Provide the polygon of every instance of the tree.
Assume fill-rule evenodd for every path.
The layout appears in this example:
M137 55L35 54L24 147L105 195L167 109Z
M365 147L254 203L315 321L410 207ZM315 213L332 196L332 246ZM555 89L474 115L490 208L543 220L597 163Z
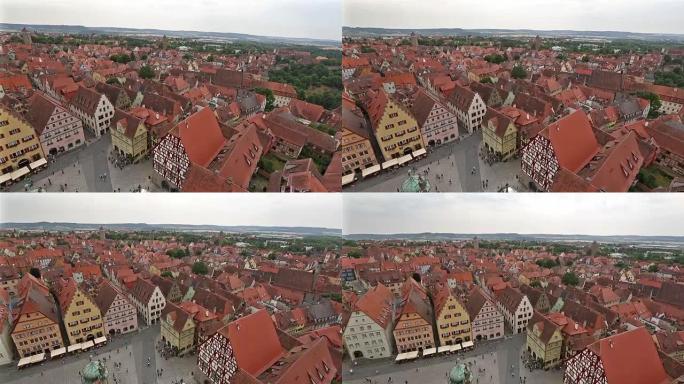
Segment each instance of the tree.
M575 273L573 272L567 272L563 275L562 279L562 283L566 285L575 286L579 284L579 279Z
M207 62L212 62L214 61L214 57L213 55L209 55L207 58Z
M659 115L659 110L662 106L659 96L651 92L637 92L637 96L644 99L648 100L650 103L650 107L648 115L649 118L657 118Z
M536 280L535 280L530 283L531 288L532 287L537 288L541 288L541 284L540 281Z
M493 82L490 76L485 76L480 79L480 83L485 83L492 84Z
M150 66L146 65L145 65L140 68L139 72L139 76L144 79L150 79L155 77L155 75L154 71Z
M35 267L31 267L29 273L38 279L42 278L41 277L41 273L39 269Z
M108 79L107 79L106 83L108 84L117 85L121 85L117 77L113 77Z
M587 62L591 61L590 60L589 56L586 55L582 56L582 57L581 61L586 63Z
M348 253L348 257L355 258L360 258L362 255L361 251L357 250L352 250Z
M169 271L164 271L161 273L161 277L173 277L172 273Z
M274 103L275 99L273 93L270 89L258 87L254 89L254 92L266 96L266 102L265 111L268 112L272 111L274 107Z
M165 253L170 257L179 259L185 257L186 255L186 251L180 248L176 248L176 249L169 250Z
M648 271L653 273L658 272L659 268L657 264L653 264L648 267Z
M517 66L514 66L511 72L511 76L515 79L525 79L527 76L527 74L523 67L519 65L515 65Z
M191 54L187 53L183 55L183 59L186 60L191 60L193 58Z
M496 54L492 54L494 55L488 55L484 57L484 60L491 63L498 64L502 63L502 62L506 61L506 57L502 55Z
M208 269L207 265L203 262L199 261L196 261L192 266L192 272L196 274L202 275L206 275L208 273Z
M627 267L627 264L623 261L619 260L615 265L616 268L623 269Z

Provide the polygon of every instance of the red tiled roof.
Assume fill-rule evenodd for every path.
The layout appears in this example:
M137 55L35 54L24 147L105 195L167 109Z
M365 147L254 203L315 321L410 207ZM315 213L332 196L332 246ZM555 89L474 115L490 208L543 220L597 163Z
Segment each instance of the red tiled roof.
M223 335L229 339L238 365L243 370L254 376L258 376L271 366L283 356L284 352L277 335L275 326L265 309L234 321L218 331Z
M205 108L193 114L175 126L169 133L179 137L190 160L200 166L207 167L216 156L223 146L225 141L215 116L210 108Z
M587 348L601 357L607 384L664 384L669 380L657 353L654 342L645 327L633 330L602 339L592 344Z
M553 146L559 165L573 172L577 172L581 169L599 152L600 148L597 140L593 132L587 115L582 111L577 111L551 124L540 133L549 138Z

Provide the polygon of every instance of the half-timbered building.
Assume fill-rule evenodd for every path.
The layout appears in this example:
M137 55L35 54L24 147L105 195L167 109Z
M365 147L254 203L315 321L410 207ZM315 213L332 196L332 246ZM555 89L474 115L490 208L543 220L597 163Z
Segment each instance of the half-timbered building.
M255 377L263 373L282 357L286 352L280 341L274 324L266 310L261 310L252 314L231 322L199 346L198 359L199 370L215 384L226 384L237 383L241 371Z
M522 167L523 172L530 177L538 189L544 191L551 191L552 184L562 168L574 174L581 170L601 149L586 114L582 111L576 111L546 127L523 148Z
M564 376L564 384L643 384L647 383L662 384L670 382L659 356L653 340L645 327L632 330L602 339L593 343L567 361Z

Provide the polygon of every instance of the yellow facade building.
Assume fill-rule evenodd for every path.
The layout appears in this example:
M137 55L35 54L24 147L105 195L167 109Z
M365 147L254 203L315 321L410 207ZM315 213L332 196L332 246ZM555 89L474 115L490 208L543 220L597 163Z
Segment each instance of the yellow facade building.
M39 139L33 127L21 117L12 111L5 107L0 106L0 174L5 175L21 169L25 167L28 171L28 165L45 157Z
M483 138L485 149L492 153L499 155L503 160L514 155L517 148L517 129L511 119L491 108L488 108L482 124Z
M171 348L174 353L180 356L186 353L194 348L195 324L193 320L193 315L171 302L167 302L165 309L161 317L161 334L162 340L167 347Z
M148 131L143 120L117 109L112 120L112 126L110 130L112 141L112 146L119 155L127 157L133 162L137 161L148 153Z
M451 291L448 287L444 287L436 292L433 297L434 310L436 323L436 329L439 341L441 346L449 345L453 345L472 340L472 333L470 317L466 308Z
M556 324L539 313L535 312L527 327L527 334L526 347L528 352L534 360L542 363L544 368L552 367L561 363L563 336L561 328Z
M104 325L100 310L95 301L79 288L75 281L71 278L63 278L55 283L55 289L60 306L62 317L68 340L70 345L75 344L82 343L105 335Z
M416 120L406 108L398 102L392 99L381 89L368 105L368 114L370 118L375 137L385 161L395 158L398 158L417 150L424 148L424 141Z

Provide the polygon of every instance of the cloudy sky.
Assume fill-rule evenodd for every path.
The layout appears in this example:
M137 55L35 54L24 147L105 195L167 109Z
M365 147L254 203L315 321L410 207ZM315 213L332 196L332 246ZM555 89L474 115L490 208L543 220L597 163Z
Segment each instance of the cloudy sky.
M0 195L0 222L36 222L41 221L91 223L124 223L139 222L151 224L203 224L228 225L295 226L341 228L342 212L341 195L337 194L194 194L148 193L138 194L128 193L96 194L68 193L62 194L6 193Z
M684 33L684 0L486 0L480 1L448 0L344 0L344 25L360 27L411 28L474 28L533 29L549 30L554 29L674 33Z
M1 0L0 5L0 22L13 23L78 25L94 27L120 27L243 33L268 36L299 37L340 40L342 20L341 5L342 0L150 0L119 0L115 1L89 0Z
M618 235L684 235L684 194L550 194L527 194L523 193L503 194L354 194L348 193L343 196L344 210L343 233L375 233L379 234L437 232L460 233L515 233L556 234Z

